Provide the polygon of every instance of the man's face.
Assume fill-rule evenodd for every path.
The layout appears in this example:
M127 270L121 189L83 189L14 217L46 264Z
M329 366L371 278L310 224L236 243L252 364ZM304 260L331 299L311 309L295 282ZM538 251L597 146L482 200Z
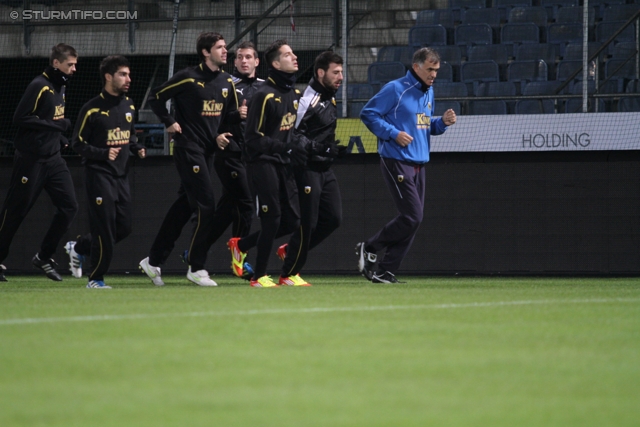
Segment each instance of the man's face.
M330 63L327 71L320 69L317 71L320 82L324 87L332 90L337 91L341 84L343 80L343 66L340 64Z
M427 59L421 66L417 64L413 64L413 69L423 82L428 86L432 86L437 75L437 73L440 67L440 62L431 62Z
M273 62L273 66L278 70L289 73L295 73L298 69L297 56L293 52L290 46L286 45L282 45L279 50L280 55L279 59Z
M218 40L211 48L208 55L205 54L207 61L212 65L219 67L227 63L227 55L226 42L223 40Z
M250 48L245 49L240 49L236 52L236 56L234 64L239 73L247 77L255 77L255 72L256 68L259 64L259 59L258 59L255 51Z
M73 75L76 70L77 57L69 56L61 62L56 59L53 60L53 67L68 75Z
M111 88L113 93L120 94L127 93L130 87L131 80L130 75L130 71L129 67L124 66L119 68L113 75L107 74L105 76L107 83Z

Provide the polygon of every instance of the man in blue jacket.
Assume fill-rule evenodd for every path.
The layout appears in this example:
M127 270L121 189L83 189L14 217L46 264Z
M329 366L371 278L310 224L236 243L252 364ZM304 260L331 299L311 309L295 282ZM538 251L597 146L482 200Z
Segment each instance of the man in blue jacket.
M429 161L430 147L430 135L439 135L456 122L456 113L449 108L441 118L432 118L434 107L433 84L440 66L440 58L437 52L430 48L422 48L414 53L412 67L404 77L387 83L365 106L360 115L362 121L378 139L378 151L381 157L381 170L399 214L365 242L357 243L358 269L365 277L375 283L398 283L395 275L410 247L423 217L425 188L425 174L424 165ZM377 260L377 252L386 248L386 252L376 271L374 267Z

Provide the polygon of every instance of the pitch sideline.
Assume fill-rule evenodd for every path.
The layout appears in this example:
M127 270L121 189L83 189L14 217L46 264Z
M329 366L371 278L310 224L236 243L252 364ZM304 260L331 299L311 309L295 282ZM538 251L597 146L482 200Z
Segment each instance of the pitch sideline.
M535 305L572 304L634 303L640 302L640 298L604 298L598 299L534 300L462 303L440 304L407 305L338 307L315 307L295 309L276 309L196 312L176 313L103 315L33 318L0 319L0 326L72 322L112 321L125 320L140 320L165 318L227 316L243 316L285 314L301 314L366 311L425 310L472 308Z

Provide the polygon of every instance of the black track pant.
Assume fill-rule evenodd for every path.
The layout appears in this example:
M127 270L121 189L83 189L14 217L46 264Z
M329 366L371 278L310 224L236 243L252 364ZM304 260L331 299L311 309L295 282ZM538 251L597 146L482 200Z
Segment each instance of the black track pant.
M310 170L306 168L296 168L295 174L299 197L301 217L300 226L292 233L287 249L287 255L284 262L282 272L283 277L298 274L306 263L308 252L320 243L341 225L342 217L342 206L339 186L333 170L322 171L322 172Z
M213 223L213 231L211 237L212 245L223 233L232 223L232 237L243 237L249 234L253 216L254 206L246 166L240 158L232 157L226 157L217 153L214 159L214 168L223 188L223 193L217 205Z
M66 163L59 154L54 156L46 161L37 161L16 153L14 160L14 165L8 192L0 214L0 263L7 258L12 240L20 225L36 201L43 189L47 192L56 210L48 230L43 239L38 253L41 259L50 259L55 252L60 241L69 228L77 212L78 208L72 178Z
M127 176L117 177L107 173L86 168L85 175L85 182L87 191L89 220L91 233L80 238L76 243L75 250L82 255L90 254L90 265L86 272L90 280L104 280L104 275L108 270L113 257L115 244L127 237L132 232L132 207L129 182Z
M150 265L159 266L165 262L175 245L176 241L179 237L184 226L189 220L192 214L195 215L194 228L188 249L188 257L187 261L191 267L192 271L202 270L206 261L207 252L211 244L211 239L215 206L214 191L210 173L213 159L213 155L207 155L187 150L181 147L174 147L173 159L181 179L181 184L178 194L178 198L170 208L166 215L150 250Z
M252 246L257 246L257 256L254 268L254 279L264 276L267 272L268 262L273 246L273 241L277 238L291 233L300 225L299 203L296 184L292 169L289 165L284 165L267 162L255 162L247 166L256 197L255 203L261 226L261 230L241 239L238 243L239 248L244 252L248 251Z

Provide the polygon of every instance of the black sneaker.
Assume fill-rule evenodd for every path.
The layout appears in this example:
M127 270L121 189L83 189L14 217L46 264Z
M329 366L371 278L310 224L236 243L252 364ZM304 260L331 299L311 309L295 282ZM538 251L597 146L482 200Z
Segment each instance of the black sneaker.
M403 283L396 279L395 275L389 272L390 271L386 271L383 273L374 273L371 280L374 283Z
M45 260L41 260L37 253L32 259L32 265L37 268L43 270L48 278L55 281L62 281L62 278L55 269L57 263L53 259Z
M365 251L365 242L361 242L357 244L355 249L358 256L358 269L365 278L372 281L373 274L373 270L375 263L377 260L377 255L373 253Z
M6 282L7 280L5 276L6 267L4 265L0 264L0 281L2 282Z

